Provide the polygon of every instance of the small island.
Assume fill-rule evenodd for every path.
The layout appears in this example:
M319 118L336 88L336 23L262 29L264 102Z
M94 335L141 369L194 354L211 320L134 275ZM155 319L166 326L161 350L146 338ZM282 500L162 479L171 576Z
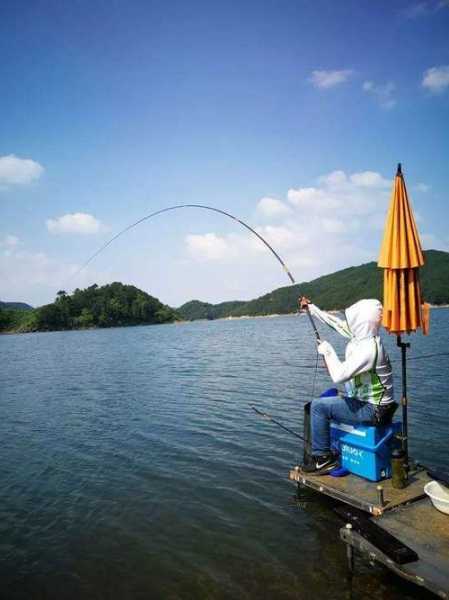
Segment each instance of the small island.
M83 290L77 288L70 296L63 290L59 291L54 302L35 309L0 308L0 331L14 333L114 327L123 326L169 323L181 318L174 309L161 303L158 299L131 285L116 282L100 287L95 284Z

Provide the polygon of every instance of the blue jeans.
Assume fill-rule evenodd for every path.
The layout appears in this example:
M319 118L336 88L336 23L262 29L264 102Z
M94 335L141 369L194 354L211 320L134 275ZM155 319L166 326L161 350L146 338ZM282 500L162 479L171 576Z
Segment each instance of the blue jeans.
M330 420L352 424L362 424L360 423L372 424L376 424L375 408L372 404L349 398L336 397L326 397L313 400L311 404L311 417L312 451L313 455L322 455L330 452Z

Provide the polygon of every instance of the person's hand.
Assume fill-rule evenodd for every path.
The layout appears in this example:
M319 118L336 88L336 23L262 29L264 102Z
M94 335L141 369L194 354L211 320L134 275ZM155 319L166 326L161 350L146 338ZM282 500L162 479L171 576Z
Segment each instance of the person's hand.
M319 354L323 355L325 357L332 353L332 347L330 343L326 341L321 341L318 346L317 350Z
M305 296L301 296L298 300L298 303L301 311L302 310L308 309L307 308L310 303L310 300L306 297Z

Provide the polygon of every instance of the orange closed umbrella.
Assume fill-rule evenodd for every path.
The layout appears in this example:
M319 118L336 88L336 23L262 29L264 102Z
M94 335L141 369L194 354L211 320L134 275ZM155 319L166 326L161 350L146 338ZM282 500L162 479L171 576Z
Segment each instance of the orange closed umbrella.
M384 311L383 324L389 332L398 334L411 332L421 328L427 333L427 320L423 318L422 303L418 269L424 265L424 258L413 212L410 205L400 163L397 172L384 231L384 235L379 256L378 266L384 268Z
M389 208L378 262L378 266L384 269L383 324L389 333L397 334L397 342L402 354L402 380L403 385L401 402L403 409L402 440L404 449L407 455L408 447L406 365L406 351L410 344L401 341L401 334L414 332L420 327L424 334L428 333L429 312L428 305L423 305L419 277L419 268L424 265L424 258L416 224L408 196L400 164L399 163L396 175Z
M385 269L384 274L384 305L383 324L389 332L398 334L415 331L421 326L424 333L427 333L427 322L424 318L418 270L416 269Z

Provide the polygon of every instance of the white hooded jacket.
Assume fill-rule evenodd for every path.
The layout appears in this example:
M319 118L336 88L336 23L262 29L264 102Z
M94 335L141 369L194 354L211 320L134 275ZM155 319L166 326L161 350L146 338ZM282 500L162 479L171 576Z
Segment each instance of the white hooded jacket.
M346 396L383 406L393 402L393 379L390 361L378 334L382 317L382 305L378 300L366 299L358 302L348 308L345 312L346 322L320 309L311 303L309 306L310 313L350 340L346 348L345 361L341 362L331 344L327 342L322 342L318 350L325 358L329 373L334 383L345 383Z

